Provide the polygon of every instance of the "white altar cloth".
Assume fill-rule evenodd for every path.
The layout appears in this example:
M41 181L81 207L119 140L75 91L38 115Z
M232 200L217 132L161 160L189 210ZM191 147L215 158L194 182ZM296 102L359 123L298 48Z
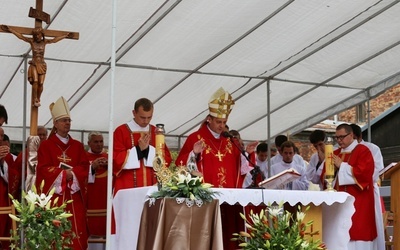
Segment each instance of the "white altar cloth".
M344 192L303 191L268 190L264 189L226 189L214 188L215 191L220 192L217 198L221 204L225 202L232 205L237 203L243 206L250 204L256 205L284 201L292 205L299 203L306 206L311 203L317 206L322 206L323 232L323 240L329 249L341 250L345 250L349 241L349 230L351 226L351 217L355 211L354 206L354 197ZM133 249L136 247L141 215L144 203L150 194L157 190L156 186L120 190L114 198L113 205L116 222L116 234L111 236L112 249Z

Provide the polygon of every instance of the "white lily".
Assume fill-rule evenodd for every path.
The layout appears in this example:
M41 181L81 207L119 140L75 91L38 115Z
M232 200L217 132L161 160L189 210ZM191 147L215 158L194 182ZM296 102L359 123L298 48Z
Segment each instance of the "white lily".
M52 196L53 195L50 195L46 196L43 192L38 198L38 200L36 204L37 204L41 207L43 208L47 205L50 200Z
M301 244L301 249L306 249L310 246L309 245L308 241L303 241Z
M192 179L191 175L189 174L188 174L184 177L186 178L186 182L189 183Z
M35 203L38 198L37 194L35 193L31 190L29 190L27 194L26 194L24 198L27 200L28 204L30 204Z
M179 174L175 177L177 181L177 185L178 184L184 183L184 182L186 178L186 176L182 174Z
M296 217L298 222L299 220L300 222L304 220L306 214L303 212L299 212L298 210Z
M283 214L283 208L279 207L277 208L273 208L269 207L268 210L269 214L274 217L277 217Z

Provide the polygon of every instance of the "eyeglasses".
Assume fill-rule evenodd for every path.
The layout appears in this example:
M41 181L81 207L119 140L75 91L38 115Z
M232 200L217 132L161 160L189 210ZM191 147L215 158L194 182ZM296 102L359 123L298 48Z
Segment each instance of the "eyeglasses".
M333 137L335 138L335 140L339 141L340 140L341 141L351 133L347 133L349 134L338 136Z

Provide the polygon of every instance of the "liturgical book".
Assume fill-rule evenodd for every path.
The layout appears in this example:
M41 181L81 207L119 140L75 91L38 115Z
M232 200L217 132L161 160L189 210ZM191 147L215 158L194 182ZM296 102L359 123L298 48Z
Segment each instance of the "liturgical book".
M259 187L262 187L266 189L283 189L284 186L289 183L300 178L302 176L295 169L291 168L289 169L284 171L276 175L266 179L263 181L259 183Z
M73 169L73 167L65 163L61 162L60 161L59 167L63 169L64 170Z

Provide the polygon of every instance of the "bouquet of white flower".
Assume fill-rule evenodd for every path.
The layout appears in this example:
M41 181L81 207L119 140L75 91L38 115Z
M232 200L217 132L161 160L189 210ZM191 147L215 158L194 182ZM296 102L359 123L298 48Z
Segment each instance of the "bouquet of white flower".
M184 197L193 200L202 200L206 202L211 202L217 193L211 189L212 185L208 183L203 183L203 177L192 177L190 173L186 172L179 172L181 173L176 173L171 177L170 181L165 184L161 187L159 191L154 192L151 196L153 198L169 197L176 198Z
M262 250L267 249L276 250L280 250L284 249L289 250L321 250L326 249L325 245L318 240L313 240L311 237L306 239L305 234L307 227L311 226L312 222L304 223L305 214L299 207L295 217L288 211L284 211L283 202L277 206L272 206L269 204L267 209L263 210L258 214L251 212L248 220L244 214L240 214L244 221L245 219L247 232L234 233L232 240L239 242L239 246L241 249L252 250Z
M20 202L9 195L17 211L17 215L9 215L12 219L18 222L17 232L13 232L13 238L14 242L10 245L11 249L27 249L71 249L72 238L75 236L71 230L71 223L67 218L72 216L72 214L64 211L68 203L72 202L72 200L64 202L61 206L57 206L58 198L51 200L55 190L54 187L46 196L42 191L45 182L42 182L40 187L41 193L37 193L36 187L34 185L27 193L23 192L22 196L23 200ZM19 246L19 232L24 232L24 239L23 246Z

